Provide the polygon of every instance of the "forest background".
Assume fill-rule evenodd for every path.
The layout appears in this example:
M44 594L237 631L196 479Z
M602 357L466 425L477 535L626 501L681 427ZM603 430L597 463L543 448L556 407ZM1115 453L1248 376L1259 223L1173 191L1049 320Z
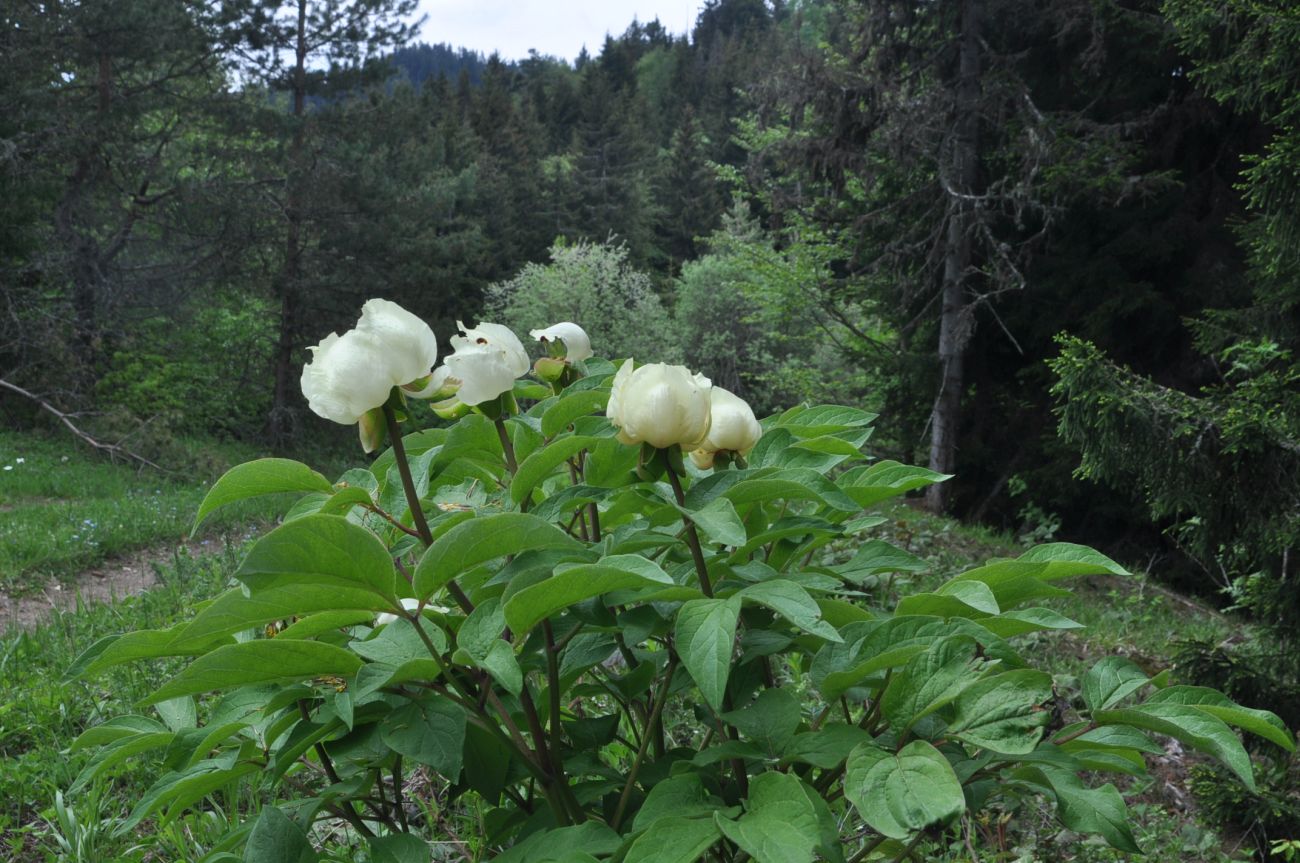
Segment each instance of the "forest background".
M48 3L10 1L0 6L0 419L13 428L57 429L61 412L86 431L174 470L195 453L191 440L239 440L272 451L353 445L305 410L296 381L309 344L350 325L367 297L397 300L447 335L456 321L498 320L522 331L559 320L580 320L596 343L702 368L764 413L805 400L851 403L878 413L875 453L957 475L923 503L1036 540L1070 538L1149 565L1175 586L1245 610L1271 634L1246 646L1203 645L1198 657L1209 682L1295 720L1300 599L1293 587L1300 470L1296 302L1300 297L1300 8L1284 0L946 0L942 3L708 0L689 35L638 21L573 62L537 54L509 60L447 45L412 44L414 0L106 0Z

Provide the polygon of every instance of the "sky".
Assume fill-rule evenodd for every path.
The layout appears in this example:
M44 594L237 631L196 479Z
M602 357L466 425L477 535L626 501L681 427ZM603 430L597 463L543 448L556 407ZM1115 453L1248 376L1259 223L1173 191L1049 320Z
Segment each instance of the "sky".
M606 34L620 35L634 19L647 23L656 17L674 36L689 32L704 0L420 0L418 12L428 16L416 41L449 44L490 54L497 50L506 60L525 59L530 48L572 61L585 45L593 55L598 54Z

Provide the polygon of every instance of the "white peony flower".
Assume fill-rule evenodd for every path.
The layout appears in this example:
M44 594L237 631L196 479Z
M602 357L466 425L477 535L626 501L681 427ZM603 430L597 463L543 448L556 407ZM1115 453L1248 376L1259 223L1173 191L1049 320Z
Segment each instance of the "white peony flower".
M561 322L544 329L530 330L530 336L535 339L547 344L557 339L562 340L566 350L566 359L573 362L585 360L593 356L589 338L583 329L575 323L569 322Z
M384 405L392 388L427 376L437 358L436 338L428 325L396 304L382 299L372 299L365 303L357 326L340 336L334 332L312 348L313 358L302 370L301 387L311 409L324 418L343 424L356 424L364 413Z
M762 435L762 429L748 403L744 400L723 388L715 386L711 388L711 422L708 434L703 444L690 452L693 463L702 470L712 468L716 453L723 451L736 453L742 456L747 455Z
M695 449L703 443L709 431L711 419L709 394L712 387L709 379L682 366L674 366L661 363L648 364L634 370L632 359L627 359L615 376L606 412L612 424L619 429L618 438L624 444L647 443L661 449L678 445L687 450Z
M460 382L456 395L459 401L468 405L477 405L491 400L511 390L516 379L528 372L531 362L517 336L508 327L490 323L480 323L476 328L468 328L458 320L457 324L463 335L450 338L455 352L444 360L446 372L441 378L444 383L448 376Z

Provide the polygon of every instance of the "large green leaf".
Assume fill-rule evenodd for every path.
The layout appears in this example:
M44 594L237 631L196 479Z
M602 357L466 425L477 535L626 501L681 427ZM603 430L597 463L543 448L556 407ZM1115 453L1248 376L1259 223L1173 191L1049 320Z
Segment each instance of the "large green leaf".
M317 856L301 827L276 807L266 806L254 823L245 848L244 863L305 863L315 860Z
M650 559L634 555L613 555L590 564L578 564L557 568L553 576L511 595L505 605L505 620L514 632L523 633L551 615L580 601L618 590L646 587L674 586L672 578Z
M889 498L929 485L950 479L951 475L940 474L924 468L906 465L893 461L885 460L864 468L856 468L845 473L838 482L846 495L862 508L866 508Z
M682 510L695 524L702 537L704 544L736 547L743 546L747 539L746 530L731 501L721 496L696 511Z
M300 617L318 612L363 611L370 613L393 610L397 606L365 588L334 587L327 589L297 580L267 579L254 595L249 596L240 588L234 588L222 594L202 611L178 637L174 646L182 650L200 648L216 637L235 633L271 622Z
M510 497L516 503L520 503L530 495L534 488L538 485L559 466L582 450L597 443L599 439L590 437L576 436L562 438L544 446L527 457L520 465L510 484Z
M455 782L461 771L466 725L466 715L463 708L446 698L430 695L418 701L413 701L385 717L380 727L383 742L397 752L413 760L430 766L446 779Z
M705 599L688 601L679 609L676 620L675 637L676 646L684 665L695 681L706 701L716 711L722 707L726 685L732 665L732 653L741 602L737 595L727 599Z
M742 600L765 606L783 617L798 628L832 642L839 642L843 640L837 630L823 619L821 609L816 602L803 587L786 579L774 579L745 587L737 594Z
M208 645L185 649L177 647L177 641L181 633L190 625L190 621L184 621L164 630L143 630L106 636L96 641L76 658L66 673L67 679L89 678L110 667L139 659L147 659L171 656L195 655Z
M201 502L191 533L195 532L205 519L216 509L236 501L269 494L318 492L328 494L333 491L333 487L325 477L300 462L281 458L263 458L236 466L219 478Z
M913 832L954 819L965 810L965 799L961 784L948 760L931 744L917 739L893 753L870 743L861 744L852 751L847 762L844 782L845 796L855 807L868 825L885 836L901 840Z
M1173 737L1185 744L1217 758L1238 776L1249 789L1254 790L1255 786L1250 760L1235 732L1221 719L1195 706L1173 703L1154 703L1128 708L1094 711L1093 721L1100 724L1123 724Z
M1052 696L1052 680L1049 674L1031 670L1015 670L987 677L965 689L954 702L954 714L948 730L951 735L969 744L1006 754L1026 754L1034 749L1051 714L1040 706Z
M747 811L740 819L732 820L717 812L713 818L723 833L758 863L812 863L815 849L821 840L818 819L811 803L804 793L799 779L792 775L778 772L766 772L751 779L746 803Z
M713 811L724 805L719 799L711 796L703 786L700 776L695 773L685 773L658 782L650 791L637 813L632 825L634 831L642 831L662 818L692 818L706 815L711 816Z
M633 841L623 863L693 863L701 858L722 834L712 818L667 817L654 821L647 830Z
M395 583L396 574L390 553L373 533L341 516L312 515L284 524L265 535L254 544L234 576L247 585L255 598L260 588L296 583L310 585L324 592L332 590L349 591L367 590L388 603L388 607L396 607ZM323 610L320 606L306 611Z
M775 419L775 426L789 430L801 438L820 436L869 425L879 416L859 409L838 405L820 405L811 407L791 409Z
M1204 687L1179 685L1159 690L1151 695L1144 704L1181 704L1193 706L1229 724L1268 740L1290 752L1295 752L1294 739L1283 721L1270 711L1248 708L1235 703L1218 691Z
M197 694L256 683L287 682L324 675L345 676L355 673L362 665L361 660L350 651L324 643L276 638L251 641L222 647L200 657L141 703L147 705L178 697Z
M555 437L578 418L603 410L608 402L610 391L606 389L594 389L590 390L566 391L541 415L541 433L548 438Z
M414 588L421 598L427 598L459 575L478 565L494 559L530 550L549 548L582 548L579 542L548 522L529 514L509 512L476 517L456 525L432 543L421 559L414 574Z
M1122 796L1110 783L1097 788L1086 787L1074 772L1051 767L1044 767L1040 770L1056 794L1060 819L1070 829L1080 833L1092 833L1100 835L1113 847L1131 853L1141 853L1131 830L1129 813Z
M792 738L782 754L783 760L804 762L823 769L833 769L843 763L849 754L858 745L871 739L869 733L857 726L840 723L828 723L817 730L799 733Z
M881 700L882 712L895 733L901 734L919 719L949 704L976 681L980 664L976 657L977 644L970 636L956 635L937 640L922 653L912 658L892 679Z
M1091 710L1107 709L1144 686L1150 681L1147 675L1130 660L1116 655L1104 658L1095 664L1085 675L1082 682L1082 694L1085 702Z
M753 702L739 710L734 710L721 715L725 721L739 730L742 735L763 747L772 756L777 756L793 736L801 721L801 709L798 699L785 689L764 689Z

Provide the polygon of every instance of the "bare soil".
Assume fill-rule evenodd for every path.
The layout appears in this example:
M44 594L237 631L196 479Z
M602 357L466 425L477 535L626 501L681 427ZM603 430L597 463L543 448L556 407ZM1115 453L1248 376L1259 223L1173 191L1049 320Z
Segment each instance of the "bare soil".
M72 611L83 605L112 602L147 590L158 584L158 567L172 561L179 553L194 556L211 553L222 549L222 540L193 540L149 547L129 554L111 559L80 573L72 581L52 579L38 592L14 597L0 590L0 633L16 629L30 630L46 620L55 611Z

